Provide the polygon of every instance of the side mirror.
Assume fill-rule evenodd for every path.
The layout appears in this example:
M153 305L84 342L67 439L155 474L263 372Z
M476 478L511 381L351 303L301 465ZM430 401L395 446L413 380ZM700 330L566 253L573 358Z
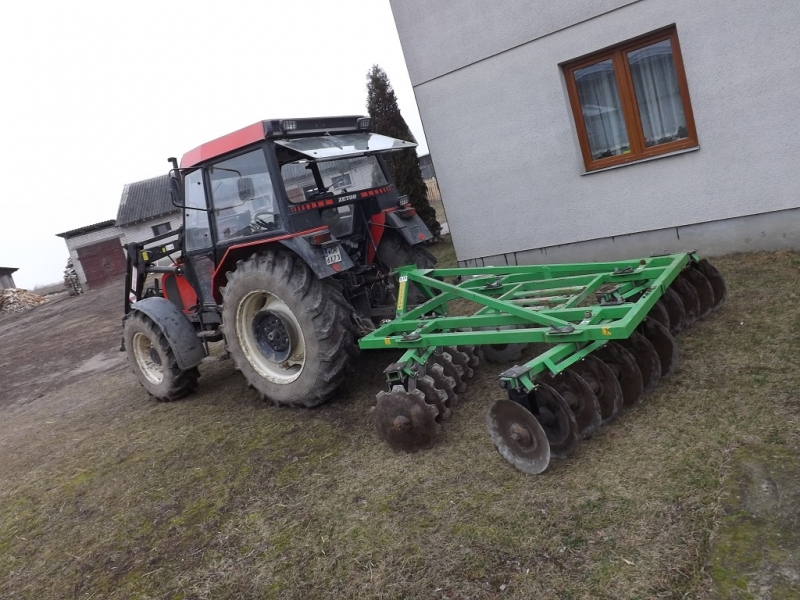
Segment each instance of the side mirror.
M176 207L181 209L185 208L183 201L183 192L179 174L178 176L173 169L169 175L169 192L172 204Z

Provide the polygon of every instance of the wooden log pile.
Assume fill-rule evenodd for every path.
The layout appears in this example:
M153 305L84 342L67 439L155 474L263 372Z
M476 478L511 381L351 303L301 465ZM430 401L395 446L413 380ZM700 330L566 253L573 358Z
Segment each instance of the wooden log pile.
M22 313L43 303L48 302L46 298L26 290L14 288L0 290L0 313Z

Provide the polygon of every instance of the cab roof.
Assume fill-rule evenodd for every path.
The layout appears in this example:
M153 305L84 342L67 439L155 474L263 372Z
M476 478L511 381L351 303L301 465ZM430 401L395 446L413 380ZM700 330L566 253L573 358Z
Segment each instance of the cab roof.
M363 131L369 131L369 118L358 115L293 119L277 119L261 121L205 143L184 154L179 165L182 169L191 168L212 159L265 139L285 139L329 133L339 133Z

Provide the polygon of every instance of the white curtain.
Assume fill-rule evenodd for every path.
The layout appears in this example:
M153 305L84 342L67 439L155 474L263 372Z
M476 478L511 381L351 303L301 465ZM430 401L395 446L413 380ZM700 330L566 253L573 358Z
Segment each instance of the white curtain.
M627 55L642 123L646 146L652 146L687 137L686 122L673 60L671 45L669 39L631 52Z
M612 61L610 59L574 71L574 75L593 160L597 159L617 155L629 149L629 142Z

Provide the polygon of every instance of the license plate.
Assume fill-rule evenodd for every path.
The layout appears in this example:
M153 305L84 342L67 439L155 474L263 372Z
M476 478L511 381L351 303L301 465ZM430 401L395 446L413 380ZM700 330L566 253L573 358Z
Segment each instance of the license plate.
M342 258L341 257L340 246L331 246L333 247L324 248L324 252L326 265L330 265L341 262Z

